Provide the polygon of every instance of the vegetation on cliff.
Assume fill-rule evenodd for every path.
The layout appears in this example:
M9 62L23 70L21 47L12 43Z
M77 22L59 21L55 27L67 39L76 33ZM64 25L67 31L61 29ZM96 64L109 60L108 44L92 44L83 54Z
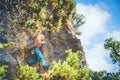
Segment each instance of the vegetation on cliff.
M7 67L9 66L4 65L1 61L0 64L0 80L4 79L2 78L5 77L5 73L7 72Z
M29 79L36 80L62 80L60 79L65 80L87 80L89 77L89 69L85 68L80 68L81 63L80 59L78 55L79 55L79 52L72 52L72 50L70 49L68 50L66 50L67 57L65 61L63 63L61 60L57 61L53 61L51 67L47 72L43 73L37 73L36 68L32 67L31 67L28 65L22 65L20 64L17 68L17 73L16 73L12 75L10 75L12 80L31 80ZM5 74L5 72L7 72L6 68L8 67L5 65L1 65L0 63L0 73L1 71L0 80L2 80L4 78Z
M13 56L17 59L16 54L18 57L20 52L21 53L20 56L22 55L26 55L28 49L26 49L27 39L31 34L29 34L27 33L33 32L34 33L38 32L41 27L45 27L47 29L46 32L59 32L61 29L68 28L68 24L73 22L73 20L75 20L79 21L73 25L76 27L78 25L79 25L83 24L76 16L75 13L76 7L76 3L73 1L75 0L11 0L1 0L0 3L0 9L3 19L5 19L0 22L4 25L0 25L1 26L3 26L0 29L0 35L4 35L3 34L7 36L6 42L4 36L2 36L1 41L0 48L5 48L10 45L12 44L16 47L11 47L6 49L13 51L16 49L17 52L9 53L13 58ZM74 53L77 49L78 47L79 49L82 47L78 46L77 46L73 53L70 49L67 53L68 53L68 59L67 57L65 61L53 61L52 64L50 71L49 69L46 73L40 74L42 73L37 73L35 68L29 66L23 63L25 63L24 61L21 65L20 61L20 57L18 61L18 62L20 66L17 67L17 73L14 73L13 76L9 75L10 79L24 80L28 80L33 79L31 80L42 79L48 79L46 80L52 79L56 80L61 79L67 80L66 79L72 80L81 79L85 80L89 77L88 76L89 71L85 68L81 68L82 63L80 63L80 59L79 55L84 53L80 53L80 51L78 56L78 52ZM68 34L68 32L66 32L70 37L67 37L71 39L68 40L73 40L70 38L73 34L71 35L72 31ZM77 39L73 37L73 39L78 43L81 42ZM27 34L27 38L23 39L21 38L24 38L25 34ZM25 57L21 57L21 59L26 60L26 58ZM3 79L6 77L2 76L1 75L1 79ZM63 44L64 45L64 42L60 42ZM21 42L21 44L17 44L20 42ZM14 45L13 41L14 42L16 43ZM84 17L80 17L78 18L82 18ZM63 35L64 41L65 39ZM68 43L65 45L69 45ZM80 24L79 24L80 22L82 23ZM18 53L18 54L15 53L19 52ZM24 41L19 41L22 40ZM20 45L23 44L22 46ZM72 47L74 46L69 46ZM9 70L6 72L7 73ZM5 28L4 26L5 24Z
M80 68L81 62L79 56L78 57L79 52L72 52L72 50L70 49L68 50L66 50L67 57L65 61L63 63L61 60L57 61L53 61L51 67L48 71L44 73L40 73L40 74L36 72L36 68L31 67L27 65L20 65L18 68L17 75L14 76L17 76L13 79L22 80L20 79L25 80L31 80L29 79L36 80L38 79L43 80L62 80L60 79L65 80L87 80L89 76L89 70L85 68Z
M53 31L59 31L59 29L63 26L65 27L70 20L72 19L73 15L75 12L76 6L76 2L75 4L74 0L12 0L14 1L8 0L3 1L5 4L1 6L15 16L9 21L16 25L14 26L16 27L20 27L18 28L24 27L30 29L39 29L41 27L46 27L47 29L47 30L55 32Z

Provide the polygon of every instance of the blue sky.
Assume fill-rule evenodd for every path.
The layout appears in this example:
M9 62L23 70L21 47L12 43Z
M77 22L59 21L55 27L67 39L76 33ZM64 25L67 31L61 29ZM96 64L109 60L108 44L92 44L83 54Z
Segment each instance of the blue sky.
M106 10L111 14L112 18L113 19L109 21L108 26L111 26L110 28L112 27L113 28L111 29L116 28L112 26L111 25L115 24L113 25L119 26L120 24L120 19L119 21L120 17L120 0L74 0L78 3L81 3L86 5L93 4L91 5L98 4L102 7L102 8ZM106 6L107 7L104 6L105 4Z
M104 47L104 40L107 38L112 37L116 40L120 41L120 36L119 38L120 32L120 8L120 0L75 0L77 3L77 12L78 14L82 14L86 17L85 18L86 23L78 29L82 32L82 35L78 36L78 39L79 37L81 41L85 51L86 59L88 63L90 68L95 71L107 70L109 72L117 71L119 67L113 64L112 64L111 60L109 56L109 51L105 50Z

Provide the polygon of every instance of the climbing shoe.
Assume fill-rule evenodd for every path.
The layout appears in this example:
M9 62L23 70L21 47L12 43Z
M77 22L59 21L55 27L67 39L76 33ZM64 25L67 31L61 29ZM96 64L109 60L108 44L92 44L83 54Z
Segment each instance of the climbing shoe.
M46 69L50 68L46 65L43 65L44 70L45 69Z

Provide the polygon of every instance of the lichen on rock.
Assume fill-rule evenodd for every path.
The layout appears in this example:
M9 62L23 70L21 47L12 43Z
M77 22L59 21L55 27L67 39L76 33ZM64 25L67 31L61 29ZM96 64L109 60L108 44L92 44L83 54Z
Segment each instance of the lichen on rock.
M0 61L8 62L7 63L7 64L9 68L9 72L11 72L15 73L17 65L17 64L22 63L22 64L26 64L27 60L33 57L32 53L30 52L33 50L34 46L33 44L36 37L39 32L38 31L39 28L34 30L28 29L26 29L22 23L19 23L25 20L22 20L22 17L25 17L25 15L23 16L19 14L15 11L12 11L15 13L13 13L10 11L5 9L3 4L7 4L8 3L3 3L1 6L1 0L0 2L0 6L3 8L0 8L0 43L6 43L11 41L15 43L10 45L5 49L0 51L1 56L0 57ZM44 57L47 64L50 65L51 65L52 61L61 59L60 60L64 61L66 57L65 50L70 49L72 49L74 52L79 51L80 51L80 53L79 55L82 62L81 68L82 67L86 66L86 63L84 51L82 45L80 41L81 40L77 38L74 31L74 26L71 22L71 21L66 22L62 24L60 29L59 32L53 32L49 30L46 30L44 33L44 34L46 37L46 43L41 51L42 51ZM63 20L67 17L66 15L73 12L70 12L63 15L61 15ZM67 6L64 4L65 9L69 9L70 6L68 4ZM51 13L45 15L55 14L53 15L56 15L52 17L56 18L54 17L57 16L56 14L51 12ZM42 20L43 22L49 24L48 26L50 25L51 21L48 23L44 20ZM38 63L34 64L36 65L32 65L35 67L38 67ZM56 22L52 26L58 25ZM56 10L56 9L53 9L53 11ZM49 8L48 11L50 11ZM64 0L67 1L69 0ZM35 18L35 13L34 16ZM53 0L49 0L51 1ZM55 4L54 7L55 8ZM13 6L12 8L14 8ZM64 12L63 10L62 12Z

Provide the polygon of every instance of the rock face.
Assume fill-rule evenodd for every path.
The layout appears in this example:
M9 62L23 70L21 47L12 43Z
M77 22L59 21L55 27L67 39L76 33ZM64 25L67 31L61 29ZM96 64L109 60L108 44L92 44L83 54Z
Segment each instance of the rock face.
M0 50L0 55L1 53L0 60L6 62L9 67L9 71L14 73L16 69L14 68L16 67L18 63L22 63L26 64L26 61L32 57L34 56L31 53L32 48L33 50L33 44L34 40L36 37L38 33L37 31L28 31L23 28L18 28L20 29L14 27L13 23L8 20L14 18L13 15L6 11L0 10L0 43L6 43L11 41L15 43L11 45L6 48L6 50ZM82 45L79 39L76 37L73 26L70 22L67 27L62 28L59 32L51 33L53 32L47 32L49 31L44 32L44 34L46 37L46 44L41 51L42 51L44 57L47 64L50 65L53 60L57 60L62 59L60 60L65 60L66 55L64 50L71 49L75 52L76 51L80 51L80 58L82 62L82 65L80 66L84 67L86 64L85 56L84 53Z
M16 71L16 67L18 64L17 65L17 60L11 56L11 55L7 53L5 49L0 49L0 62L1 62L8 65L8 71L10 71L6 73L6 75L7 79L11 79L9 77L10 74L14 74Z
M68 24L70 25L66 28L61 29L60 32L56 33L49 33L49 32L44 35L48 36L47 40L47 44L45 46L44 50L43 50L46 56L45 55L46 60L52 62L50 61L56 60L60 60L58 59L65 60L66 54L65 55L65 50L70 49L72 49L74 52L79 51L80 51L80 57L82 61L84 64L81 66L85 66L86 63L84 53L83 48L79 39L75 36L74 31L72 24Z

